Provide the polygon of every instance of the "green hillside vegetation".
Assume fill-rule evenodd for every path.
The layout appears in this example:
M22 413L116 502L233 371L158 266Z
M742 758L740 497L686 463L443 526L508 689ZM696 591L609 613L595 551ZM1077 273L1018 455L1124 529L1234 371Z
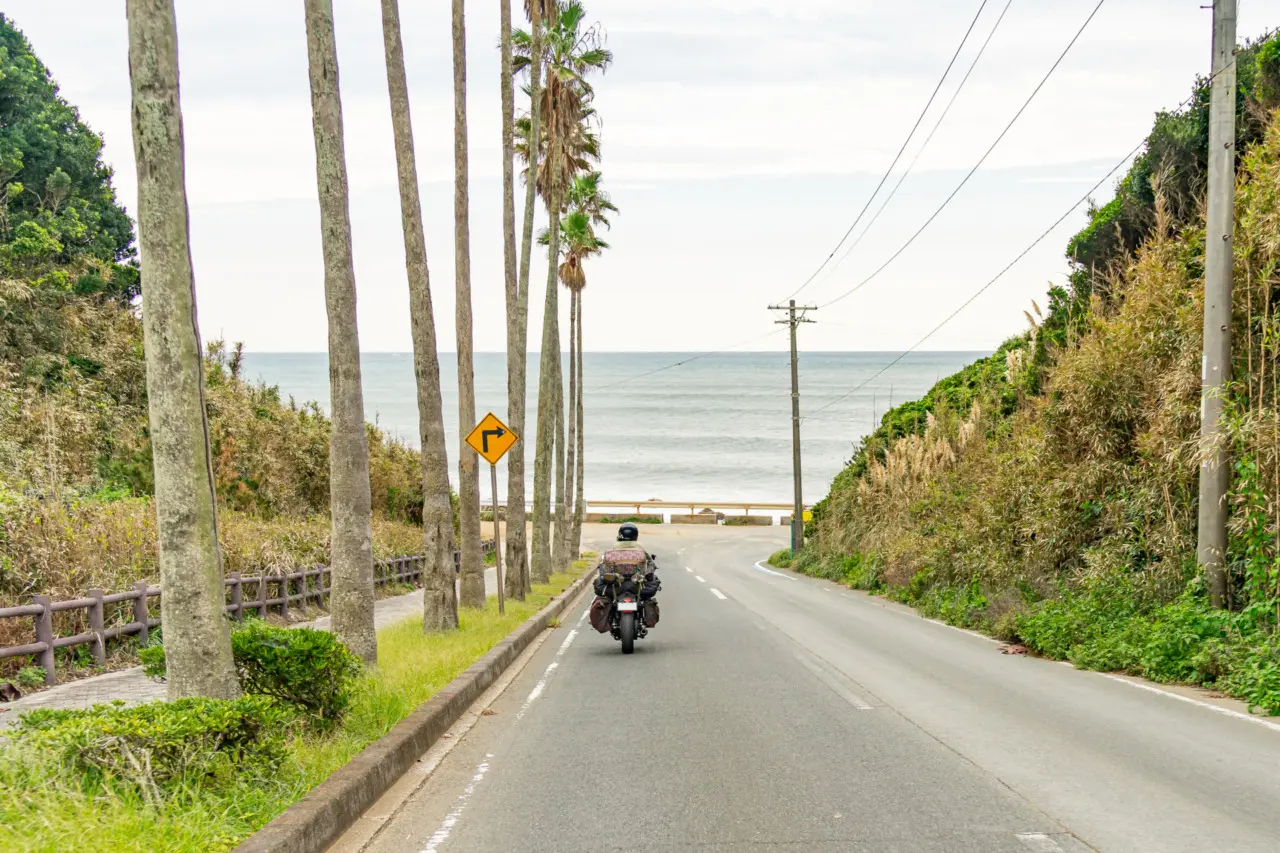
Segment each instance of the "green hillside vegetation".
M95 586L113 592L138 579L156 580L156 543L141 320L137 306L141 286L130 219L115 200L111 172L100 159L102 140L79 119L21 33L0 14L0 607L27 601L34 592L72 598ZM221 502L225 569L247 573L326 562L329 536L329 422L316 405L284 401L276 388L244 381L241 348L209 343L206 370L216 486ZM420 549L421 468L418 453L369 427L376 556L417 553ZM28 627L8 620L0 624L0 644L29 642Z
M1158 115L1145 150L1119 184L1115 201L1089 210L1089 223L1067 247L1074 271L1068 286L1051 288L1045 313L1033 306L1028 331L1008 341L998 352L939 382L923 399L890 410L816 508L813 535L795 563L802 570L894 596L952 623L981 629L1082 667L1138 673L1157 680L1210 685L1280 714L1280 379L1277 375L1280 248L1280 118L1280 40L1272 37L1239 52L1238 121L1242 154L1236 200L1234 384L1227 406L1233 466L1229 555L1230 611L1217 613L1207 606L1195 560L1203 268L1202 208L1206 169L1208 86L1198 80L1192 103L1183 111Z

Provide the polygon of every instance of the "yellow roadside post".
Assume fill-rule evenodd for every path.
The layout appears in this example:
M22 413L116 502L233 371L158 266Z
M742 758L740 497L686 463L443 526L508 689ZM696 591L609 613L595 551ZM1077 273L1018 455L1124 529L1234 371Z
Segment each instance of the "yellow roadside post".
M502 562L502 550L497 492L496 465L520 438L490 411L476 426L466 438L466 443L491 465L491 499L494 530L495 568L499 610L500 615L505 615L505 595Z

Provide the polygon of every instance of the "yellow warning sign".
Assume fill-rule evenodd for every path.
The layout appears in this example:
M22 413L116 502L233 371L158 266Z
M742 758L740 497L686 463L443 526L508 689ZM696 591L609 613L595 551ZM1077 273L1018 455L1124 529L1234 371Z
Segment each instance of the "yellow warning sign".
M496 465L501 459L520 438L492 413L488 413L466 438L466 443L491 464Z

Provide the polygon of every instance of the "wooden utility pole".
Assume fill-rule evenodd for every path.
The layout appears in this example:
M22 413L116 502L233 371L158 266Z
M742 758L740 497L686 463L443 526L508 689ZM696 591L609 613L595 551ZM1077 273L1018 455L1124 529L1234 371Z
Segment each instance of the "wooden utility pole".
M1215 0L1213 7L1213 41L1208 163L1209 167L1206 240L1202 378L1201 440L1202 458L1200 471L1197 561L1203 568L1213 607L1223 607L1226 603L1227 494L1230 472L1221 423L1227 386L1231 378L1231 346L1235 154L1236 70L1235 66L1236 0Z
M792 418L794 503L791 537L791 552L797 555L803 547L804 533L804 508L802 488L800 432L799 385L798 373L797 328L800 323L810 323L814 322L804 316L805 312L817 310L817 306L797 306L793 298L787 305L777 305L769 306L769 310L785 310L789 313L786 318L775 322L779 324L788 324L790 333Z

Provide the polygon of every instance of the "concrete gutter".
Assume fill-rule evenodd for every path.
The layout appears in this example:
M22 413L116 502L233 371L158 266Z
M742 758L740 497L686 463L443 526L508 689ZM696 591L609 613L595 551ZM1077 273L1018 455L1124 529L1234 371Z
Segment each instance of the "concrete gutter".
M579 595L595 572L590 570L507 637L378 740L373 743L235 849L233 853L322 853L359 819L469 708L472 704Z

